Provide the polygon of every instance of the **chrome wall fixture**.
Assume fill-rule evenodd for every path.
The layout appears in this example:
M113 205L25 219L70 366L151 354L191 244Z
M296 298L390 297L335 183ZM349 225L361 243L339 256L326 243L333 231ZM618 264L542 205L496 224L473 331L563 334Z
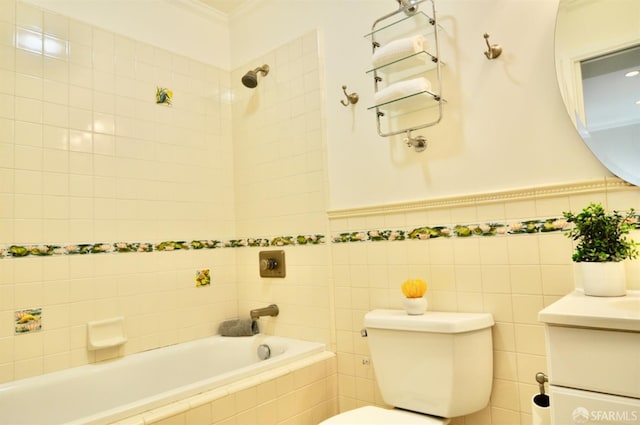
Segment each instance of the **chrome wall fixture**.
M425 137L420 135L413 137L411 136L411 132L407 130L406 136L403 140L407 145L408 147L413 148L415 152L420 152L424 151L427 147L427 141Z
M399 4L399 8L404 11L407 16L410 16L418 11L418 5L419 1L417 0L396 0Z
M264 63L264 65L253 70L248 71L241 79L243 85L248 88L255 88L258 83L258 77L257 75L259 71L263 77L268 75L270 69L268 65Z
M495 59L499 57L500 56L502 52L502 48L500 45L496 44L490 44L489 41L490 34L486 33L485 32L484 37L487 47L487 51L483 54L490 60Z
M343 84L342 89L347 101L343 100L340 101L341 104L346 107L350 104L354 105L355 104L359 101L359 96L358 94L354 92L350 94L346 93L347 86Z

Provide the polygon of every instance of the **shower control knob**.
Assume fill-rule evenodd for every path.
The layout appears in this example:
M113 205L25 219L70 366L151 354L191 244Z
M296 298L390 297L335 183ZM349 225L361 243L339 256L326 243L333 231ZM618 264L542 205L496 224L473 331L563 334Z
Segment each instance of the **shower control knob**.
M279 278L284 278L286 275L286 271L285 254L284 250L271 250L267 251L259 251L259 269L260 277Z
M261 270L273 270L277 268L278 264L278 262L273 258L267 258L261 260L260 265Z

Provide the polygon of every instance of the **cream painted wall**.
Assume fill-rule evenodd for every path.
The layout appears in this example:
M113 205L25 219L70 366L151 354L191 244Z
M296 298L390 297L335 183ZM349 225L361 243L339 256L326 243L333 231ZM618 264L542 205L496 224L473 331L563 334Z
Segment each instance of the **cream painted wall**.
M368 32L374 19L394 9L396 3L390 0L353 1L316 1L282 0L276 2L264 1L230 21L231 63L235 66L311 28L319 28L324 44L324 76L326 80L326 107L330 209L382 204L589 179L611 175L596 160L573 129L564 109L556 83L553 58L553 40L557 0L452 0L436 2L440 20L447 33L443 37L443 60L447 62L445 94L447 101L442 124L422 132L431 142L424 153L413 153L398 139L383 139L376 134L374 113L365 109L372 104L373 83L365 73L369 64L370 48L363 36ZM503 56L493 62L484 58L484 32L490 33L492 42L501 44L504 48ZM360 102L351 109L340 106L343 84L360 95Z

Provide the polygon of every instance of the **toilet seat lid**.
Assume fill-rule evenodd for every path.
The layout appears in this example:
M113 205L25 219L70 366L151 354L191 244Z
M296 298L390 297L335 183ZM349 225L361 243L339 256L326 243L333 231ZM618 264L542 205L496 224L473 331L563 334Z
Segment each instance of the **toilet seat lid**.
M365 406L336 415L320 423L320 425L355 425L359 424L366 425L444 425L448 423L448 419L440 418L412 412L396 409L388 409L372 406Z

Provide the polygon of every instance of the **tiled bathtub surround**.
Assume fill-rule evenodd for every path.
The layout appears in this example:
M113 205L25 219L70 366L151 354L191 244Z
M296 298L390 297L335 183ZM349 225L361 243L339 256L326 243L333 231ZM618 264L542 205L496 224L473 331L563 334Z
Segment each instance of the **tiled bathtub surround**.
M254 91L241 86L239 77L247 68L231 72L23 3L0 1L0 245L5 251L0 266L0 381L4 382L215 334L221 320L247 315L249 310L277 301L282 312L277 321L263 318L263 330L330 343L328 249L324 239L327 226L324 198L324 168L318 38L315 31L292 40L259 59L273 64L271 73ZM86 322L115 316L126 316L128 342L120 352L86 352ZM286 281L275 283L258 278L257 250L271 246L283 247L292 261ZM15 311L39 307L46 318L41 331L15 336ZM194 270L212 270L211 285L195 286ZM155 104L157 87L172 89L171 105ZM49 50L53 38L62 49ZM232 144L232 125L238 128ZM263 191L265 183L277 191ZM203 235L215 235L215 239L201 239Z
M220 389L202 393L185 400L118 422L123 425L140 425L209 424L213 425L232 424L288 425L305 424L315 424L337 413L337 389L336 358L326 351L316 355L311 359L298 361L287 366L236 382Z

